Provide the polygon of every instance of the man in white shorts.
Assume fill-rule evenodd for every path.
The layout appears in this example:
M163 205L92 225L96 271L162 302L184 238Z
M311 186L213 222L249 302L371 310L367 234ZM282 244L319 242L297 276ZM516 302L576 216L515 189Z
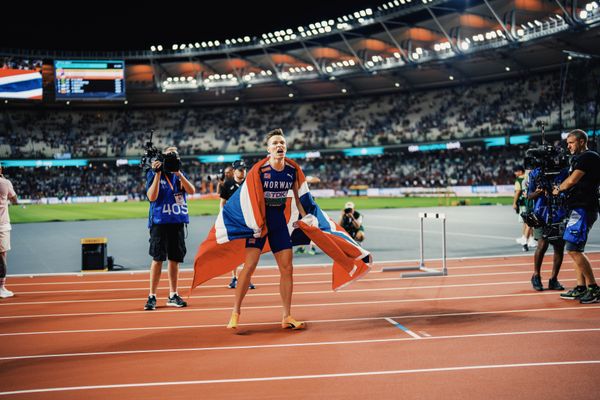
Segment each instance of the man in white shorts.
M7 271L7 253L10 249L10 235L11 227L8 209L9 201L17 205L17 197L11 182L2 175L2 167L0 164L0 298L6 298L11 297L15 294L9 290L5 288L6 275Z

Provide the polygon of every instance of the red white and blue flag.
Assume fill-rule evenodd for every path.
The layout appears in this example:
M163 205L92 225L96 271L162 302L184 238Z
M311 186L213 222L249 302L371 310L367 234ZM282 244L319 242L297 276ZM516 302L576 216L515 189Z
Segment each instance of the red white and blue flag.
M220 212L215 223L204 242L200 245L194 261L194 277L191 289L215 277L228 273L245 261L245 239L264 237L267 233L264 194L260 179L260 169L268 162L267 158L254 165L249 172L246 180L227 202ZM285 211L293 246L307 244L312 240L322 251L333 259L332 278L332 289L337 290L359 279L369 271L372 260L371 254L356 243L345 230L321 210L310 193L306 179L300 167L293 161L286 158L285 162L296 168L296 181L300 201L307 215L301 219L293 197L293 191L289 192ZM267 241L263 253L271 250Z
M33 70L5 69L0 69L0 98L9 99L42 99L42 76L40 72Z

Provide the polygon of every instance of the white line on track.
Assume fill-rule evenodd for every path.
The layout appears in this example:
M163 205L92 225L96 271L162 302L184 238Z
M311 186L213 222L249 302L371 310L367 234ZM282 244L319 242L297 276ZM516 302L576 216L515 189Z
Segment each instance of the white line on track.
M385 318L386 321L403 331L412 337L416 339L421 339L421 337L403 325L395 321L391 318Z
M77 330L47 331L21 332L1 333L0 337L7 336L16 336L39 335L93 333L104 332L145 331L152 331L184 329L221 328L225 326L224 322L223 324L212 324L167 326L116 328ZM549 308L521 309L481 311L429 314L422 314L391 316L388 318L397 319L414 319L429 318L452 317L479 315L502 314L544 312L567 311L580 311L599 310L600 306L589 306ZM376 321L386 317L358 317L356 318L348 318L321 320L306 320L309 324L328 323L354 322L363 321ZM241 323L240 326L254 326L279 325L280 321L274 322L263 322Z
M109 292L129 291L136 290L148 291L147 282L146 283L143 287L129 288L121 288L117 287L105 289L86 289L36 290L27 292L17 291L17 295L43 294L80 293ZM525 271L493 272L485 272L469 274L453 274L443 277L446 279L483 276L504 275L513 275L524 274L531 275L531 270ZM407 281L407 279L398 276L387 278L363 278L355 283L394 281ZM330 284L331 280L323 281L298 281L294 282L295 286L305 285L326 284ZM197 289L223 289L225 285L202 285ZM256 285L262 287L267 286L275 286L279 287L279 282L263 282ZM575 269L561 269L561 272L573 272ZM369 275L379 274L381 271L372 271ZM165 290L169 288L166 286L157 288L160 290ZM550 270L542 270L542 273L550 273ZM9 303L0 303L0 306L9 305ZM596 271L600 271L600 268L591 268ZM323 275L331 276L330 272ZM347 291L342 289L339 293ZM522 265L532 265L530 263ZM510 266L515 266L518 264L514 264Z
M84 272L21 274L12 274L6 275L10 278L20 278L65 277L80 277L78 278L97 276L118 276L148 274L149 270L142 270L120 271L106 271L98 272L88 271ZM505 260L526 257L522 254L504 254L500 255L475 256L459 257L453 257L447 258L447 261L487 260L494 259L498 259ZM115 283L128 281L133 282L147 282L147 279L142 279L128 280L117 280L80 281L21 283L12 285L38 285L71 284L92 283L113 282ZM385 265L390 265L412 263L420 261L416 259L403 259L401 260L390 260L378 261L373 264L375 268ZM530 265L532 263L519 263L517 264L485 264L469 266L453 267L456 268L465 268L513 266ZM317 268L331 268L331 263L318 263L314 264L295 264L294 269ZM258 266L257 271L270 270L277 270L277 265L270 266ZM600 253L596 251L586 252L592 263L600 260L591 258ZM329 273L295 273L294 276L326 275ZM229 280L230 276L213 277L213 280ZM190 268L180 268L180 274L194 271ZM265 277L279 277L279 274L269 275L259 275L254 276L258 278ZM426 259L425 262L442 261L439 258ZM562 265L572 263L567 257ZM180 278L180 280L191 280L191 278ZM544 265L550 265L552 262L544 262ZM381 271L371 271L372 274ZM547 255L552 254L549 250Z
M369 344L378 343L388 343L408 341L425 339L430 341L472 338L478 338L508 336L551 334L579 333L600 332L600 328L583 328L579 329L548 330L530 331L499 332L453 335L435 336L421 337L413 333L410 337L379 339L370 339L339 341L273 344L234 346L201 347L197 348L180 348L162 349L97 352L77 353L45 354L18 356L0 357L0 361L10 361L28 359L63 358L79 357L120 355L137 354L162 353L203 351L253 350L257 349L280 348L307 347L343 345ZM398 324L393 321L395 326Z
M398 291L409 290L434 289L478 287L510 285L530 285L529 281L520 281L489 282L479 283L449 284L420 286L354 289L345 289L336 293L336 295L371 292ZM109 302L142 301L146 299L145 297L137 297L133 298L113 298L91 299L75 299L44 301L8 302L0 303L0 307L53 304L53 305L62 304L103 303ZM220 294L216 295L209 295L189 296L188 299L205 299L228 298L234 298L236 294ZM332 294L332 290L321 290L319 291L295 291L294 295ZM264 297L280 296L280 292L252 292L251 298ZM528 271L526 272L518 272L491 274L483 274L483 275L528 274L532 273ZM404 278L385 278L381 279L372 279L369 281L386 281L401 280ZM561 279L562 282L571 282L577 279ZM311 283L330 283L330 281L319 281ZM31 292L28 294L43 293L47 292ZM475 274L470 276L481 276L482 274ZM148 290L146 289L131 289L134 290ZM60 291L51 293L64 293ZM86 293L89 291L82 291Z
M487 299L495 299L516 297L553 296L559 296L556 292L537 292L533 293L508 294L494 295L468 296L437 298L400 299L346 302L294 304L294 308L317 307L321 308L328 307L369 305L399 303L415 303L415 302L468 300ZM149 311L119 311L117 312L98 312L76 313L46 314L18 315L0 316L0 320L22 319L29 318L51 318L74 317L87 316L110 315L114 316L140 314L148 314ZM167 309L150 311L154 313L189 313L194 312L231 311L231 307L216 307L212 308L180 308L176 310ZM281 305L266 305L262 306L245 306L243 310L249 310L281 308Z
M30 389L5 392L0 392L0 396L10 395L87 390L110 389L145 387L176 386L189 385L222 384L295 380L312 379L321 379L342 378L364 376L373 376L428 373L443 372L450 372L493 369L525 368L556 366L596 365L600 364L600 360L575 360L571 361L526 363L514 364L497 364L431 368L356 372L328 374L297 375L243 378L216 379L210 380L176 381L120 384L88 386L61 387Z

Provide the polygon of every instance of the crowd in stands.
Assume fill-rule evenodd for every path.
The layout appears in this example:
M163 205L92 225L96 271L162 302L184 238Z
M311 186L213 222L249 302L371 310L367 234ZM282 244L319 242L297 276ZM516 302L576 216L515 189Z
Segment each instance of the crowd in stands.
M0 158L51 158L58 153L70 153L74 158L136 156L141 154L151 129L155 131L154 142L159 148L175 144L183 155L256 152L264 150L263 136L266 132L277 127L284 128L291 149L315 149L415 143L537 131L535 124L539 119L549 123L548 129L558 129L560 96L560 75L556 72L530 77L432 90L364 97L353 97L324 101L211 107L150 109L57 110L41 109L0 109ZM563 127L575 127L574 95L567 84L562 107Z
M374 188L397 187L443 187L459 185L497 185L514 183L513 169L515 165L522 164L525 149L521 147L495 147L486 149L476 145L468 148L420 153L387 153L383 155L350 157L327 155L318 158L297 160L306 174L319 177L322 182L311 184L311 188L325 188L348 192L355 185L366 185ZM12 181L21 198L40 199L46 197L57 197L63 199L74 196L125 195L134 200L145 199L145 170L137 166L116 166L116 161L92 163L85 167L5 168L4 173ZM219 170L228 164L211 163L207 164L194 160L183 160L184 171L200 194L215 193ZM244 159L250 165L258 161L258 157Z
M41 71L43 64L43 60L33 60L17 58L7 57L0 57L0 69L9 69L26 70L30 70Z

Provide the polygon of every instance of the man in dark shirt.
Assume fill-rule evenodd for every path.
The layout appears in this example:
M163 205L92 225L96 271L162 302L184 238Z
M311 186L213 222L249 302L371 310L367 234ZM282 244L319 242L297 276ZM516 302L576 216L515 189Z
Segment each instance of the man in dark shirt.
M598 189L600 182L600 155L587 147L588 138L586 133L581 130L577 129L569 133L566 140L568 149L573 156L571 161L570 176L563 182L554 188L553 192L556 196L561 192L567 192L567 204L569 211L569 218L563 238L566 242L566 248L575 264L577 286L566 293L561 294L561 298L568 299L578 299L582 304L587 304L600 302L600 289L596 282L590 262L584 251L585 246L590 229L598 217Z
M233 171L233 177L229 179L226 178L222 185L221 183L219 190L220 202L220 206L222 209L229 199L238 189L244 181L246 176L246 165L243 160L236 160L231 167ZM232 272L232 279L228 287L232 289L236 288L237 282L237 267ZM254 285L250 282L249 289L255 289Z

